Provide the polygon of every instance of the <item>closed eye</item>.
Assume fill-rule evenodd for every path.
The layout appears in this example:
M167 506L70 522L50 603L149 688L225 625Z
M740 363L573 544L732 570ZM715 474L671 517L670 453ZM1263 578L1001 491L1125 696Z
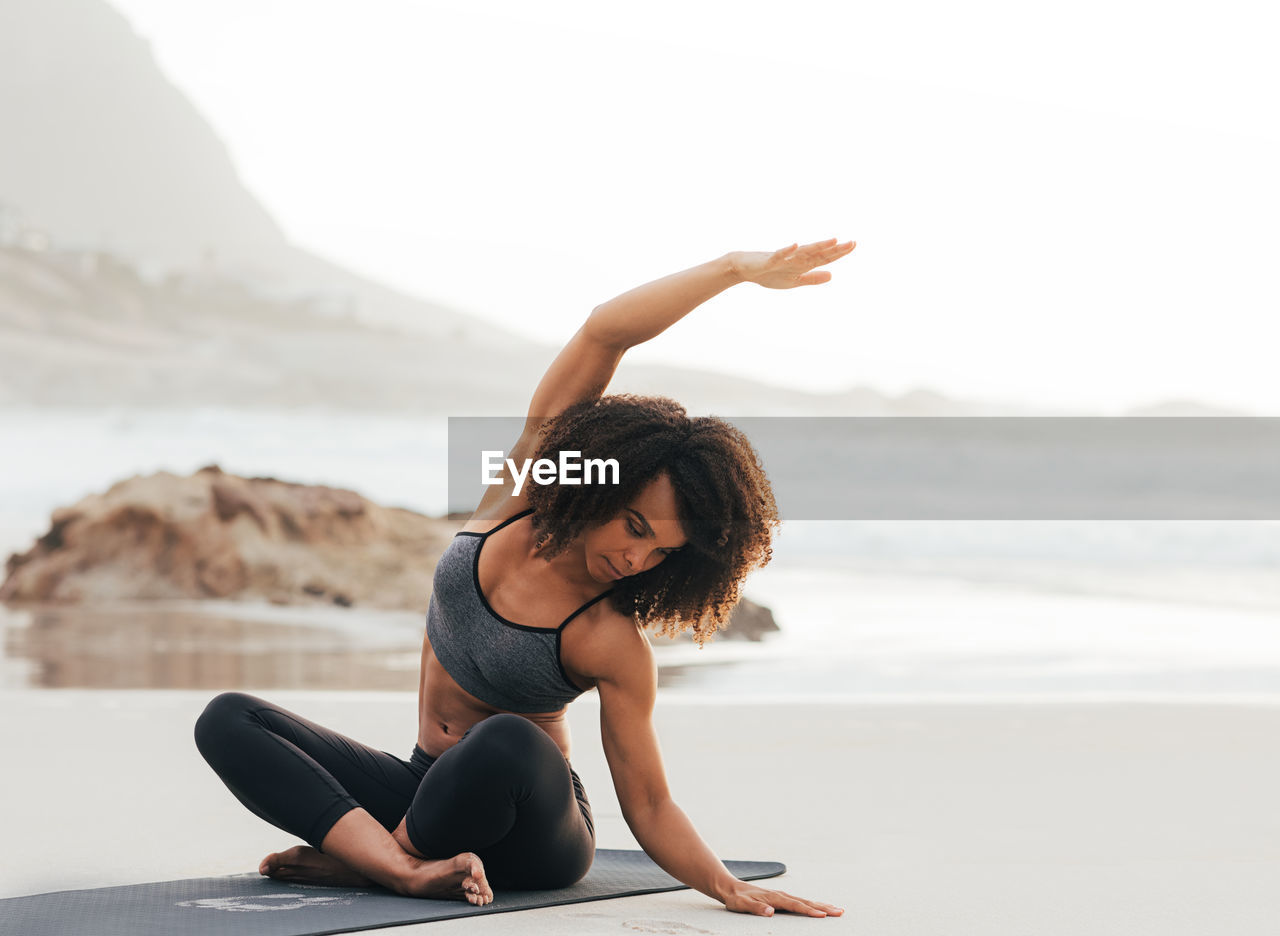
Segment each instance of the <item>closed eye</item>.
M630 535L640 538L644 536L644 532L631 521L629 519L627 525ZM679 551L682 547L677 547L660 550L664 556L669 556Z

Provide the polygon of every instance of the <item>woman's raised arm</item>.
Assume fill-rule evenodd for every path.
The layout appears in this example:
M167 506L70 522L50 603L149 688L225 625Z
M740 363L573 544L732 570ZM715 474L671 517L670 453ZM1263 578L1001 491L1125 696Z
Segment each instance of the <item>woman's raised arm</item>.
M507 456L518 463L534 454L542 424L577 402L603 395L627 349L655 337L703 303L738 282L753 282L771 289L823 284L831 279L829 271L811 272L814 268L841 258L853 249L854 243L839 244L834 238L801 247L793 244L774 252L734 252L637 287L597 306L553 361L534 391L521 435ZM497 474L502 483L489 487L477 508L478 515L497 507L504 516L527 506L522 495L510 498L506 468Z
M716 259L637 287L596 307L550 366L533 393L524 432L535 434L542 423L575 403L603 395L625 351L659 334L707 300L740 281L728 254Z
M701 304L738 282L754 282L773 289L824 283L832 278L829 272L809 273L816 267L836 260L853 250L854 243L840 244L833 239L800 247L794 244L773 253L733 252L716 259L642 285L597 306L546 372L532 398L525 430L536 432L541 423L576 402L602 395L626 350L657 336Z

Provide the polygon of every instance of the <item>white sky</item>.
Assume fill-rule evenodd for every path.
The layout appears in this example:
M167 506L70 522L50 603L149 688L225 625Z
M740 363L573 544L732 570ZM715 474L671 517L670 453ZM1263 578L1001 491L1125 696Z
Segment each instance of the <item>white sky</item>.
M860 242L827 285L783 292L738 285L630 356L752 374L817 390L867 383L893 393L923 385L955 395L1118 410L1122 406L1184 396L1280 416L1280 279L1274 274L1280 250L1280 58L1274 54L1275 26L1263 3L1007 2L693 2L429 2L412 0L114 0L226 142L243 179L296 243L410 292L447 303L552 343L566 339L595 304L640 283L737 249L761 250L834 236Z

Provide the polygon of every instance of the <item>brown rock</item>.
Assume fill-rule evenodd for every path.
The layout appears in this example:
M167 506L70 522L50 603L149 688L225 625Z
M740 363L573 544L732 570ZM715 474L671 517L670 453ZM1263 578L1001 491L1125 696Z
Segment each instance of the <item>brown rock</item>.
M743 598L733 609L727 629L723 633L724 637L734 639L744 639L752 641L760 641L766 633L776 632L780 630L769 608Z
M210 487L215 512L220 520L225 523L233 519L240 513L246 513L256 522L261 530L267 531L267 520L265 511L260 501L251 498L246 491L237 489L219 477L211 481Z
M170 598L264 599L276 603L318 603L425 611L434 563L460 524L374 504L352 491L284 482L271 478L240 478L210 466L187 478L165 473L129 479L53 514L50 530L27 552L9 557L0 600L72 602Z
M435 519L403 509L381 507L350 491L263 478L241 478L211 465L185 478L165 472L127 479L74 505L53 511L50 528L28 552L9 556L0 600L74 603L140 599L225 599L264 600L274 604L328 604L426 612L435 563L466 517ZM722 637L755 640L778 628L769 610L743 598Z
M714 635L713 640L746 640L756 642L762 640L766 633L781 631L769 609L746 598L741 598L733 608L728 624ZM693 631L686 630L674 637L667 637L653 633L649 635L652 644L660 646L688 643L693 642Z

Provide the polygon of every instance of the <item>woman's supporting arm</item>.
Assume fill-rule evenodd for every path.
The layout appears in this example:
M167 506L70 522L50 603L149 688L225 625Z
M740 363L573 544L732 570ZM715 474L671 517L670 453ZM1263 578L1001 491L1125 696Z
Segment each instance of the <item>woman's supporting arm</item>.
M602 647L597 685L601 702L602 742L624 818L641 847L664 871L689 886L723 903L729 910L768 916L776 909L817 917L842 914L841 908L747 883L733 876L696 831L688 817L671 798L651 717L656 695L656 666L647 640L639 630L622 631L634 645Z

